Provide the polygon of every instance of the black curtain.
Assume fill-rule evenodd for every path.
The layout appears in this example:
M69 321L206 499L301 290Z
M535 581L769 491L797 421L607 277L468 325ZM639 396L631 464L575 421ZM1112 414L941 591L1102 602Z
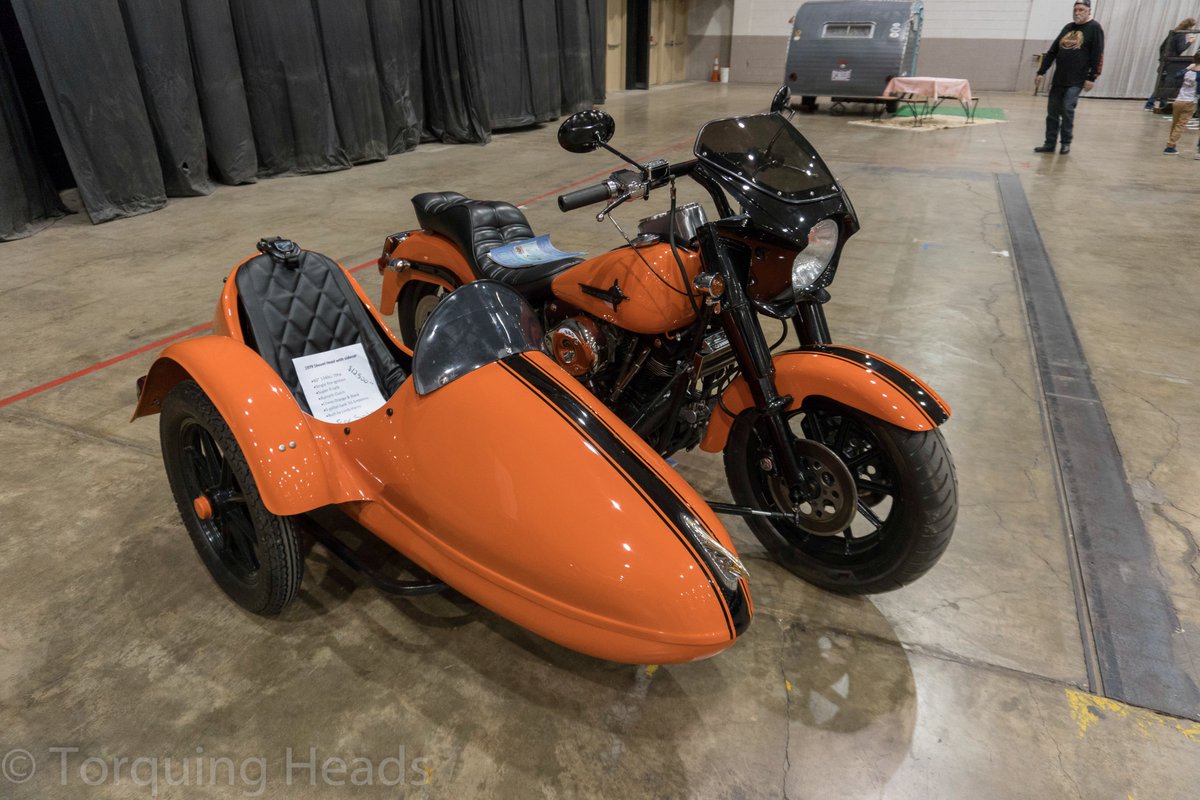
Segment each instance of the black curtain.
M421 76L421 12L419 4L411 0L368 0L367 8L372 37L389 153L400 153L415 147L421 139L424 115L424 100Z
M258 158L260 176L317 173L347 168L352 164L339 138L314 8L311 0L232 0L231 9Z
M450 143L486 143L490 138L491 127L485 95L478 33L463 19L479 0L421 0L423 38L422 71L425 101L424 132L431 138Z
M560 112L567 114L591 107L595 97L591 57L591 26L587 0L560 0L557 4L558 17L560 69L562 77Z
M356 164L385 159L388 154L388 140L366 0L315 0L325 58L325 64L339 138L351 162Z
M525 36L528 47L528 63L531 91L531 100L535 121L544 122L558 117L561 109L562 87L562 75L559 65L559 45L558 23L555 0L521 0Z
M168 196L206 195L213 190L209 179L204 133L199 104L192 77L192 66L182 6L178 0L119 0L149 122L154 135L164 188Z
M605 8L602 0L89 0L10 0L81 198L93 223L158 209L172 196L211 192L211 178L232 184L252 182L259 176L330 171L404 152L424 141L487 143L493 129L544 122L603 100ZM3 130L0 139L0 237L8 237L62 211L36 155L17 88L5 65Z
M35 147L31 130L6 52L0 46L0 242L29 236L65 213L49 175Z
M13 6L88 215L94 223L155 210L165 205L166 197L156 146L117 0L92 0L83 4L74 0L14 0Z
M464 5L462 24L470 29L473 38L483 44L479 58L491 129L511 128L533 124L535 119L530 82L530 62L525 34L521 0L474 0Z
M607 29L607 15L606 0L588 0L588 22L591 36L590 41L591 70L592 80L592 98L595 103L605 103L606 73ZM617 0L607 0L607 2L614 2Z
M210 167L217 180L229 184L253 183L256 179L258 162L232 18L227 0L182 0L187 27L196 92L199 100Z

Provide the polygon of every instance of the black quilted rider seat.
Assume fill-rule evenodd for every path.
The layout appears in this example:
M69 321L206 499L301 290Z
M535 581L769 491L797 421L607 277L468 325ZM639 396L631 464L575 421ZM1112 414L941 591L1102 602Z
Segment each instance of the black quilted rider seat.
M292 359L361 343L371 364L375 379L384 397L390 397L407 377L405 366L411 360L382 333L340 267L323 254L301 250L293 241L275 238L259 241L260 255L242 264L235 277L244 334L248 342L283 380L303 410L310 414Z
M508 202L472 200L456 192L429 192L416 195L412 199L421 228L448 237L465 256L476 277L497 280L510 286L531 299L539 299L549 294L550 283L554 277L584 260L580 258L563 259L542 264L511 268L496 263L487 254L500 245L535 237L525 215Z

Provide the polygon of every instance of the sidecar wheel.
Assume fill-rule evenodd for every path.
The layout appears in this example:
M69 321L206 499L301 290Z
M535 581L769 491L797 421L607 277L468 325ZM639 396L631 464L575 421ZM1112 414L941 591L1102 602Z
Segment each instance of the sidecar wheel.
M423 281L412 281L403 287L397 305L397 322L401 338L404 344L411 349L415 347L417 338L426 321L446 294L446 290L439 286Z
M276 615L293 601L304 573L297 532L291 519L272 514L264 506L241 448L214 404L193 380L176 385L163 400L160 418L160 436L165 468L178 509L199 555L217 584L236 602L248 611L264 615Z
M808 439L825 446L797 445L814 474L814 485L829 484L832 497L825 518L837 520L833 527L823 529L811 508L801 503L801 513L808 511L813 522L803 527L787 522L751 518L746 521L758 539L779 563L804 580L831 591L850 594L869 594L892 590L911 583L931 569L945 551L951 538L957 515L957 481L950 453L939 430L909 432L856 410L827 400L812 398L788 417L788 426L798 442ZM773 511L795 512L754 411L747 411L735 420L725 452L726 475L736 503ZM820 453L838 457L849 469L848 474L835 463L823 468ZM849 474L854 485L852 492L837 492L839 481ZM854 508L837 508L838 497L854 498Z

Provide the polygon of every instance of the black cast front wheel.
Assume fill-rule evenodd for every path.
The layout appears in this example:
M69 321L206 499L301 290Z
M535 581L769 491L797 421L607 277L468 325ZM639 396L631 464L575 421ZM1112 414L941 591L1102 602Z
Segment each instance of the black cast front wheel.
M725 452L726 474L735 503L793 515L798 523L750 518L746 522L771 555L794 574L824 589L851 594L880 593L911 583L931 569L950 543L957 512L957 481L951 456L938 429L916 432L904 430L852 408L813 397L786 418L794 452L805 478L802 492L795 494L783 479L757 411L745 411L735 420Z
M160 439L167 476L180 513L198 553L215 581L229 596L248 611L265 615L275 615L292 602L302 579L303 565L296 530L291 519L269 513L262 501L245 458L234 435L209 398L194 381L188 380L176 385L163 400L160 418Z

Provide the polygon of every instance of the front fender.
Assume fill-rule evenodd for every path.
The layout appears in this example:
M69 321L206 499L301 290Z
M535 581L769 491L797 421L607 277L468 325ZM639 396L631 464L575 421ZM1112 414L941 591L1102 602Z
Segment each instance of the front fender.
M925 383L894 363L870 352L842 346L826 345L781 353L773 358L777 391L793 398L788 410L796 408L809 396L821 396L862 411L901 428L914 431L928 430L944 423L950 414L950 407ZM739 376L724 392L721 404L713 415L700 448L707 452L721 452L725 447L734 418L742 411L754 405L748 384L743 376Z
M258 354L241 343L224 336L206 336L171 345L162 352L140 384L139 397L133 419L159 412L165 395L180 381L194 379L220 412L241 447L266 508L276 515L290 516L330 504L367 498L356 470L345 466L328 444L323 425L302 412L288 389Z

